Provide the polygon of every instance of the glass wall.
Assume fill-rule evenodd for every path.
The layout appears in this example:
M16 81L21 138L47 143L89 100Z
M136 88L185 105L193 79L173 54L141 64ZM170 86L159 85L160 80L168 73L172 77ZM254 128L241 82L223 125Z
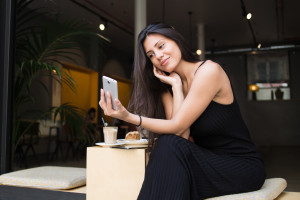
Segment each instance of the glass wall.
M249 88L248 93L248 100L287 100L291 99L290 86L289 65L287 52L275 52L273 53L269 53L251 54L247 56L247 63L248 85Z

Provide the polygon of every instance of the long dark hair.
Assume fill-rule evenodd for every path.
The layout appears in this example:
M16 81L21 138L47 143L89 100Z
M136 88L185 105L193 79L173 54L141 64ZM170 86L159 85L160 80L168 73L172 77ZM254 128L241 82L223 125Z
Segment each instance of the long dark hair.
M180 50L182 55L182 59L189 62L197 62L199 61L192 53L181 34L180 34L171 26L161 23L155 23L149 25L144 29L140 33L138 37L137 47L135 53L134 65L132 81L133 81L130 101L128 106L128 110L134 113L153 118L165 119L166 118L163 105L161 98L161 95L168 90L169 85L162 83L159 79L154 76L153 69L153 64L147 56L144 49L144 42L148 35L155 34L159 34L164 36L176 42ZM153 141L155 134L150 132L149 139Z

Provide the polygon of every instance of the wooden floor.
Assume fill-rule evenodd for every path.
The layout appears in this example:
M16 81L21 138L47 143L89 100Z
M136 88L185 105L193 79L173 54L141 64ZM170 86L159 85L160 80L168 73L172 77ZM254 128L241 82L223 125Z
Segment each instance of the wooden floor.
M266 171L267 173L267 178L274 178L278 177L286 179L287 183L287 186L286 191L291 192L300 192L300 147L262 147L264 148L260 148L260 150L264 159Z
M283 193L279 195L280 196L275 199L277 200L300 200L300 193L298 192L283 192Z

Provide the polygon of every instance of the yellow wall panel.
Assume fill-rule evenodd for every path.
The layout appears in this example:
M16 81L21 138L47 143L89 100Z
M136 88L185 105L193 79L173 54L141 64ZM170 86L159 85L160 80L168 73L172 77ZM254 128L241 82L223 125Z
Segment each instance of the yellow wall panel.
M94 107L97 111L98 103L98 73L94 71L90 70L83 71L83 70L72 67L68 69L68 72L72 78L73 78L77 85L76 91L75 92L70 89L66 84L63 84L62 87L61 103L69 103L87 111L92 107ZM67 68L63 70L67 71Z

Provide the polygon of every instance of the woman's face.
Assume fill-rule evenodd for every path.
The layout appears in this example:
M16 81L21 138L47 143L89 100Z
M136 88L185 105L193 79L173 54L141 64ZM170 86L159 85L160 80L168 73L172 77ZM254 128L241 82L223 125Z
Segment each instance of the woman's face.
M180 62L182 57L181 52L176 42L162 35L158 34L152 34L147 36L144 42L144 46L145 52L147 56L151 61L153 65L157 67L161 70L169 73L173 72Z

